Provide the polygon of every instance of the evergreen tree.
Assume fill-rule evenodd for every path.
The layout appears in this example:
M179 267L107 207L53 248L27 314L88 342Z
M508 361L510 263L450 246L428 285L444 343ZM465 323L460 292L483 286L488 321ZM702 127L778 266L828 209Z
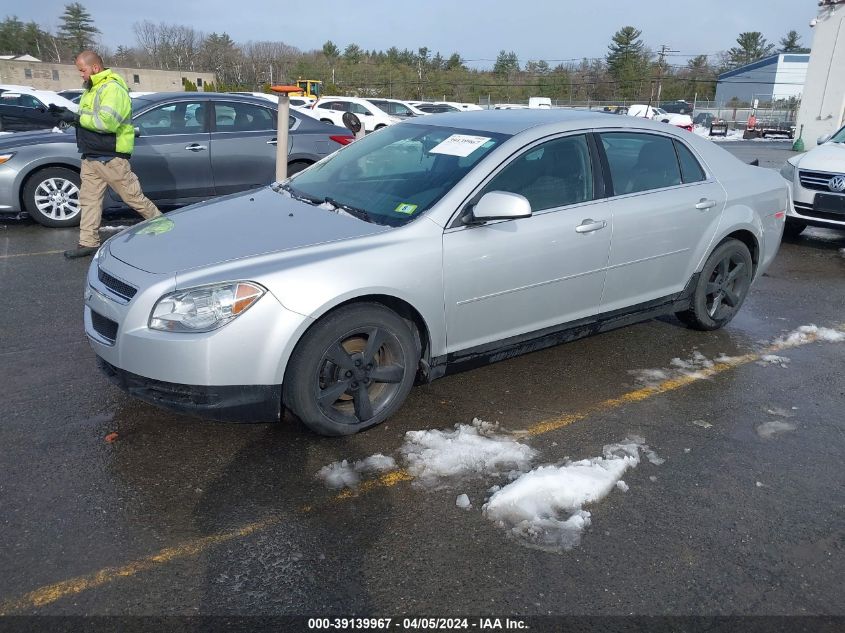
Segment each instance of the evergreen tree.
M96 37L101 31L94 25L93 19L88 11L78 1L65 6L65 11L61 18L58 35L75 54L95 47Z
M331 40L327 40L324 44L322 48L322 52L324 56L330 60L334 60L340 56L340 50Z
M645 49L645 45L640 39L641 31L631 26L626 26L614 33L606 58L608 72L617 85L619 95L625 99L632 99L641 95L643 91L643 86L649 79L649 65L650 53Z
M790 30L780 41L780 53L809 53L810 49L801 46L800 37L796 30Z
M518 57L514 51L508 52L501 50L498 55L492 71L501 77L505 78L512 74L520 71L520 67Z
M730 66L734 68L752 63L769 56L775 52L775 44L769 44L761 32L743 32L738 37L736 41L739 46L729 49L728 56Z

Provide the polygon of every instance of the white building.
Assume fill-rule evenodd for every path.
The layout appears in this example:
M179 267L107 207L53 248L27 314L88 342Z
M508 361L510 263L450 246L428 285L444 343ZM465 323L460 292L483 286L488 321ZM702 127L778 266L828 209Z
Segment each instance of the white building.
M797 121L807 149L813 147L819 137L831 134L845 123L845 40L845 1L823 0L816 16L810 23L814 28L811 58L807 75L806 85Z
M810 55L806 54L785 53L775 55L718 75L715 100L721 107L734 99L751 104L756 98L761 104L792 97L801 98L807 73Z

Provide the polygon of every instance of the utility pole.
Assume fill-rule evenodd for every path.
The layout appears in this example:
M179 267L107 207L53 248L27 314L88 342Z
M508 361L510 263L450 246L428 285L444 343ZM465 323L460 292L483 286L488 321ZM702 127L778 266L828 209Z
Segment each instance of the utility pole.
M663 44L658 55L658 76L656 102L658 107L661 99L662 81L665 58L668 53L675 53L680 51L673 50L667 45Z

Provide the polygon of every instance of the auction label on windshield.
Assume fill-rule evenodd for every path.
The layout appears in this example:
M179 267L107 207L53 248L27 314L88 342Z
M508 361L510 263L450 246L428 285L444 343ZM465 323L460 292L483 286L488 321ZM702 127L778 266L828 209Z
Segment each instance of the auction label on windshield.
M490 137L485 137L468 135L454 134L449 137L430 150L430 154L439 154L452 155L462 157L466 157L486 142L490 140Z

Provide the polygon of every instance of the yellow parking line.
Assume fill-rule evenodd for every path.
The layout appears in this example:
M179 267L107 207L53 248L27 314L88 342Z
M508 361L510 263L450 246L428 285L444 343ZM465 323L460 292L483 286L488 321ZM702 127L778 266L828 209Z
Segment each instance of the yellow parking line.
M89 590L122 578L130 577L176 559L197 555L219 544L249 535L281 522L281 517L274 517L251 523L235 530L199 538L119 567L112 567L40 588L26 594L20 598L0 603L0 616L23 612L50 604L62 598ZM655 386L638 389L604 401L577 413L569 414L536 423L527 429L526 434L530 436L538 436L564 427L598 413L602 413L684 387L705 378L712 377L731 369L759 360L765 355L800 346L815 341L817 337L809 335L805 341L795 344L772 345L760 352L730 358L689 375L666 380ZM343 502L378 489L388 488L415 478L402 468L383 474L375 479L364 482L355 489L346 489L334 496L329 502ZM314 505L306 505L299 508L299 512L306 513L314 509ZM840 324L836 329L845 330L845 324Z
M48 255L62 253L65 251L61 250L50 250L52 251L47 251L31 253L8 254L4 255L0 255L0 259L7 259L21 257Z

